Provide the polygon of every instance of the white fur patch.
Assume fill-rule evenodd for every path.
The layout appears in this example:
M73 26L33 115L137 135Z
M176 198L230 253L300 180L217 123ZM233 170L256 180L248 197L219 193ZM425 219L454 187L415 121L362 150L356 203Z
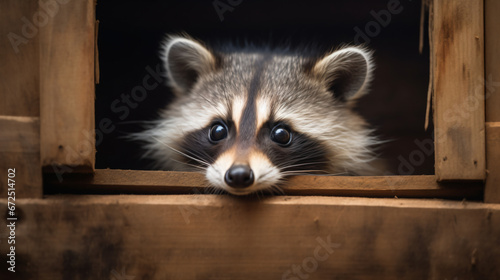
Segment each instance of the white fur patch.
M245 101L243 97L239 96L233 99L232 108L232 118L234 122L236 130L237 134L238 132L239 127L241 120L241 119L245 105Z
M227 171L235 162L236 158L236 151L234 147L222 154L216 161L216 162L207 168L206 177L210 184L215 187L221 188L232 194L239 195L246 195L261 190L267 190L279 183L282 178L283 177L278 168L273 165L267 157L259 151L253 151L248 154L248 163L254 174L254 183L249 187L242 189L236 189L227 185L224 179Z
M256 102L256 114L257 112L256 121L257 119L256 126L256 132L258 133L259 130L264 123L269 120L270 112L271 109L269 100L264 98L259 98Z

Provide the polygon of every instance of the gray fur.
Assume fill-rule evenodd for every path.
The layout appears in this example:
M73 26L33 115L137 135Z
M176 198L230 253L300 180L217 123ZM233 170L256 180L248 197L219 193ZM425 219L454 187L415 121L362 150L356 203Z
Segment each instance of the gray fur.
M188 134L201 130L205 131L215 119L231 121L235 99L244 100L246 105L252 84L258 71L259 77L255 98L269 101L264 103L270 108L264 108L279 121L286 121L297 132L312 140L325 151L324 155L328 162L314 173L373 175L380 173L373 165L376 158L372 148L379 142L366 127L364 120L351 109L355 100L366 93L372 76L373 65L370 52L356 47L343 48L319 58L304 57L294 53L265 51L248 51L223 53L210 50L202 44L188 37L171 36L166 40L162 54L168 74L169 84L177 95L176 100L163 111L160 120L147 130L137 135L136 138L146 141L146 155L155 159L160 169L177 170L192 170L191 166L184 164L194 157L200 170L206 173L209 183L215 187L234 193L220 178L213 178L221 175L225 170L214 171L212 167L224 150L230 148L228 143L214 158L200 156L201 151L183 151L183 141ZM261 182L256 182L249 192L274 188L287 174L293 174L274 164L271 169L277 169L269 175L263 171ZM262 152L257 137L248 141L255 146L255 150Z

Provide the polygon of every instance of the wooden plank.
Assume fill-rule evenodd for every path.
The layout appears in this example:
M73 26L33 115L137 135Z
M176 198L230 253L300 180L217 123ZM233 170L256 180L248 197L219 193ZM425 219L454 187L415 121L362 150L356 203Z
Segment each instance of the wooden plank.
M484 201L492 203L500 203L500 54L498 51L500 48L500 1L492 0L485 0L485 74L486 114L486 136L487 174Z
M2 81L0 84L0 115L23 116L39 116L39 58L38 37L39 29L42 25L38 18L33 19L38 7L38 1L1 0L0 5L0 10L9 12L4 12L0 18L0 33L2 37L0 41L0 76Z
M486 141L487 157L487 176L486 180L485 189L484 201L490 203L500 203L500 122L489 123L489 121L486 125L486 135L487 143Z
M483 183L462 184L456 183L448 184L438 183L434 176L388 176L370 177L301 175L291 177L283 187L283 194L290 195L323 195L346 196L389 197L424 197L457 198L481 198L483 193ZM54 175L46 175L45 185L47 193L73 193L114 194L118 193L141 194L176 194L213 193L214 190L208 187L203 174L190 172L154 171L146 171L98 169L93 176L76 174L64 177L62 181Z
M485 0L485 68L486 98L487 96L486 105L486 122L500 122L500 51L499 53L500 45L500 1L496 0Z
M0 198L7 198L8 180L8 169L15 169L15 178L14 178L16 196L19 198L38 198L42 197L42 177L40 161L39 128L39 118L31 117L12 117L0 116L0 165L1 169L0 178Z
M45 170L59 172L56 166L63 165L70 166L68 170L86 172L93 172L95 157L94 102L94 27L95 21L94 0L66 1L67 3L59 6L59 11L48 23L40 32L40 48L41 132L41 160Z
M2 268L0 275L2 279L237 279L476 279L500 279L500 268L497 261L500 257L500 205L429 200L350 198L328 197L274 197L255 199L246 199L230 196L200 195L144 196L51 196L45 199L20 199L18 203L22 209L16 225L16 274ZM7 254L0 254L0 260L6 264ZM5 201L0 201L0 207L6 208Z
M485 176L484 91L484 42L483 1L459 0L455 1L437 0L433 2L433 19L432 49L434 104L435 136L435 164L437 179L441 181L448 180L483 180Z

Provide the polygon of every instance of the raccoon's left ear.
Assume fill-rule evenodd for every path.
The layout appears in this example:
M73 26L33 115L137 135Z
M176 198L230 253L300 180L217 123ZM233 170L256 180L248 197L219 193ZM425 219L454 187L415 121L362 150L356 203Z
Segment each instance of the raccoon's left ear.
M187 36L171 36L164 42L161 54L167 72L169 84L177 95L187 94L201 75L215 71L217 62L215 55L199 42Z
M343 49L337 50L316 62L312 69L313 74L326 83L329 88L337 99L346 102L353 101L366 93L373 71L372 53L364 49L356 47L349 47Z

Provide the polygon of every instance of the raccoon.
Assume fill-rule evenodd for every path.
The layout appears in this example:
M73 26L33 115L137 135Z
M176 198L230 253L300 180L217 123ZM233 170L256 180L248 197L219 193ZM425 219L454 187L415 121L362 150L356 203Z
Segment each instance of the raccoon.
M161 169L187 171L197 170L204 173L209 186L237 195L245 195L260 191L279 191L287 176L308 173L321 173L337 175L375 175L380 171L373 166L376 159L374 148L379 142L365 122L353 109L357 99L367 92L372 76L373 67L372 52L360 47L348 46L329 52L321 56L305 55L299 51L249 47L215 50L208 47L203 43L184 35L167 37L162 46L161 55L167 75L169 85L175 95L175 100L162 112L159 120L139 134L138 138L145 141L145 156L153 158Z

